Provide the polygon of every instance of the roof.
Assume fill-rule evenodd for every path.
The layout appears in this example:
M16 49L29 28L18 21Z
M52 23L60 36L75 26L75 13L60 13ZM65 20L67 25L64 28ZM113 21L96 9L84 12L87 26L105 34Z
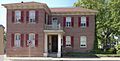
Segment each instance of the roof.
M15 3L3 4L4 5L22 5L26 4L29 5L33 4L37 4L48 5L44 3L35 2L33 1L31 2L27 2Z
M36 2L31 1L33 2L27 2L15 3L3 4L1 5L8 9L42 9L40 8L45 9L46 12L50 13L50 10L48 6L46 5L48 4Z
M88 9L80 7L65 7L67 8L63 7L65 8L50 8L51 12L95 12L93 13L97 12L99 11Z

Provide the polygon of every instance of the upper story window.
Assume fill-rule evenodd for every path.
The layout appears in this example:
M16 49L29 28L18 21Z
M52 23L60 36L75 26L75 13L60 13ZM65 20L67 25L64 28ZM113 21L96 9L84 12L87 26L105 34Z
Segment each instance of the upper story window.
M21 37L19 33L15 33L14 39L15 37L14 41L15 39L15 44L14 42L15 47L20 47L20 45Z
M21 11L17 10L16 12L15 10L15 21L16 23L20 23L21 21Z
M85 28L86 26L86 18L87 17L83 16L81 18L81 27Z
M71 37L70 36L66 36L66 47L70 47L71 45Z
M86 36L81 36L80 39L80 47L83 48L87 47L87 41L85 40L87 40Z
M35 34L34 33L30 33L28 39L28 45L31 47L35 47Z
M35 23L35 10L30 10L29 13L29 23Z
M66 27L70 27L71 25L71 17L66 17Z

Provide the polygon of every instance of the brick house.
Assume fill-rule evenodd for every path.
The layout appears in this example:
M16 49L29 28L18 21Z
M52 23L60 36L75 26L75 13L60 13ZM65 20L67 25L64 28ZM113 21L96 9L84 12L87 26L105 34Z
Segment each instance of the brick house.
M63 53L70 52L88 52L93 49L94 42L95 36L95 16L97 12L98 11L83 8L79 7L75 7L57 8L49 8L46 3L30 2L23 2L19 3L3 4L2 4L6 9L7 7L7 52L7 56L50 56L53 54L57 56L57 57L61 57L62 52Z

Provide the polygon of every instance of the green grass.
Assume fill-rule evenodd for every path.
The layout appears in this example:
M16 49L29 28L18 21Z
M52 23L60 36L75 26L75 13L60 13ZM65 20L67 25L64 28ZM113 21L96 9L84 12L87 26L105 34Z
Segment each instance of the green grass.
M70 52L72 53L68 52L70 53L65 53L64 52L63 57L120 57L120 54L99 54L87 53L76 53Z

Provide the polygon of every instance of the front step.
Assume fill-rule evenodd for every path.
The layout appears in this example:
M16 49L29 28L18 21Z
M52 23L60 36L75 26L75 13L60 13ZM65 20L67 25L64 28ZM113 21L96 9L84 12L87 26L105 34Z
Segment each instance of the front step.
M57 57L57 53L50 53L49 52L48 57Z

